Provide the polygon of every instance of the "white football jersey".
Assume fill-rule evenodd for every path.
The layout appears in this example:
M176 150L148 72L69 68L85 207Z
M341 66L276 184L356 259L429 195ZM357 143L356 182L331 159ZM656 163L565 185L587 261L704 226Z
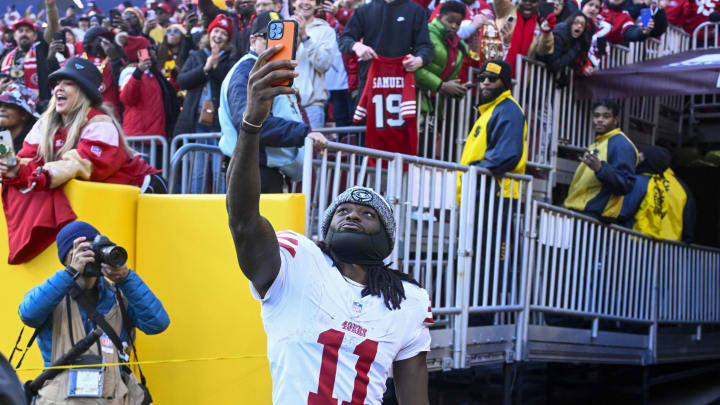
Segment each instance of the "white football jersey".
M342 405L381 404L386 382L394 361L411 358L430 349L430 335L427 326L432 320L427 291L408 282L403 282L406 297L398 310L389 310L381 297L373 296L360 297L363 286L344 277L328 257L311 240L290 230L277 233L282 263L277 277L262 300L251 283L252 294L263 303L261 313L267 337L268 356L273 383L273 404Z

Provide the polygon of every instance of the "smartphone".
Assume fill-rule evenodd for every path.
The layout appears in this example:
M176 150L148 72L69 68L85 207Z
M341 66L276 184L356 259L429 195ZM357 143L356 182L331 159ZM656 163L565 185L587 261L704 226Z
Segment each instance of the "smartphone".
M652 18L652 12L650 8L642 8L641 11L640 17L643 28L647 28L649 23Z
M296 56L297 40L297 22L293 20L273 20L268 25L268 48L281 43L284 47L270 59L270 61L279 60L294 60ZM293 86L293 78L285 81L272 83L275 86Z
M60 32L56 32L53 36L53 40L55 41L59 41L58 40L64 43L66 42L66 37L64 32L62 31L58 31Z
M146 49L142 49L138 51L138 60L144 60L149 58L149 52L147 48Z
M12 137L10 131L6 130L0 132L0 160L2 160L10 167L14 167L17 163L17 161L14 150Z
M156 18L156 12L153 10L149 10L147 13L147 19L150 20L155 20Z

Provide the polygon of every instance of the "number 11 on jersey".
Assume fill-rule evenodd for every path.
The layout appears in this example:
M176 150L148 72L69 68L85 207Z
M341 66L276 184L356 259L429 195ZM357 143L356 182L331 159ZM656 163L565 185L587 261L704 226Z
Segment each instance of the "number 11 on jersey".
M323 345L323 349L317 393L309 393L307 405L338 405L338 399L332 397L336 377L339 352L345 333L331 329L320 333L317 342ZM362 405L367 395L369 380L368 373L377 353L378 342L366 339L356 346L353 353L359 357L355 367L356 373L351 401L343 401L341 405Z

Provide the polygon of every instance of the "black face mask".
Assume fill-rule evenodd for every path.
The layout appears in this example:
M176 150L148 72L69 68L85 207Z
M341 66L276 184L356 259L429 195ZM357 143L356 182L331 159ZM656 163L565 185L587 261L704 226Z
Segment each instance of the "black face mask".
M325 241L333 253L341 262L349 264L372 265L384 266L383 259L390 255L392 249L392 245L389 238L383 229L374 234L344 231L336 231L330 227L327 233Z

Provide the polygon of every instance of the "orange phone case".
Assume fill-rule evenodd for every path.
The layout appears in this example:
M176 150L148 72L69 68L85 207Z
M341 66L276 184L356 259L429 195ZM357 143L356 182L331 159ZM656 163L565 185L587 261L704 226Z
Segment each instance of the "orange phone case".
M297 40L297 22L293 20L272 20L268 26L268 48L281 43L284 47L270 59L270 61L279 60L294 60L296 56ZM294 80L292 79L273 83L274 86L292 86Z

